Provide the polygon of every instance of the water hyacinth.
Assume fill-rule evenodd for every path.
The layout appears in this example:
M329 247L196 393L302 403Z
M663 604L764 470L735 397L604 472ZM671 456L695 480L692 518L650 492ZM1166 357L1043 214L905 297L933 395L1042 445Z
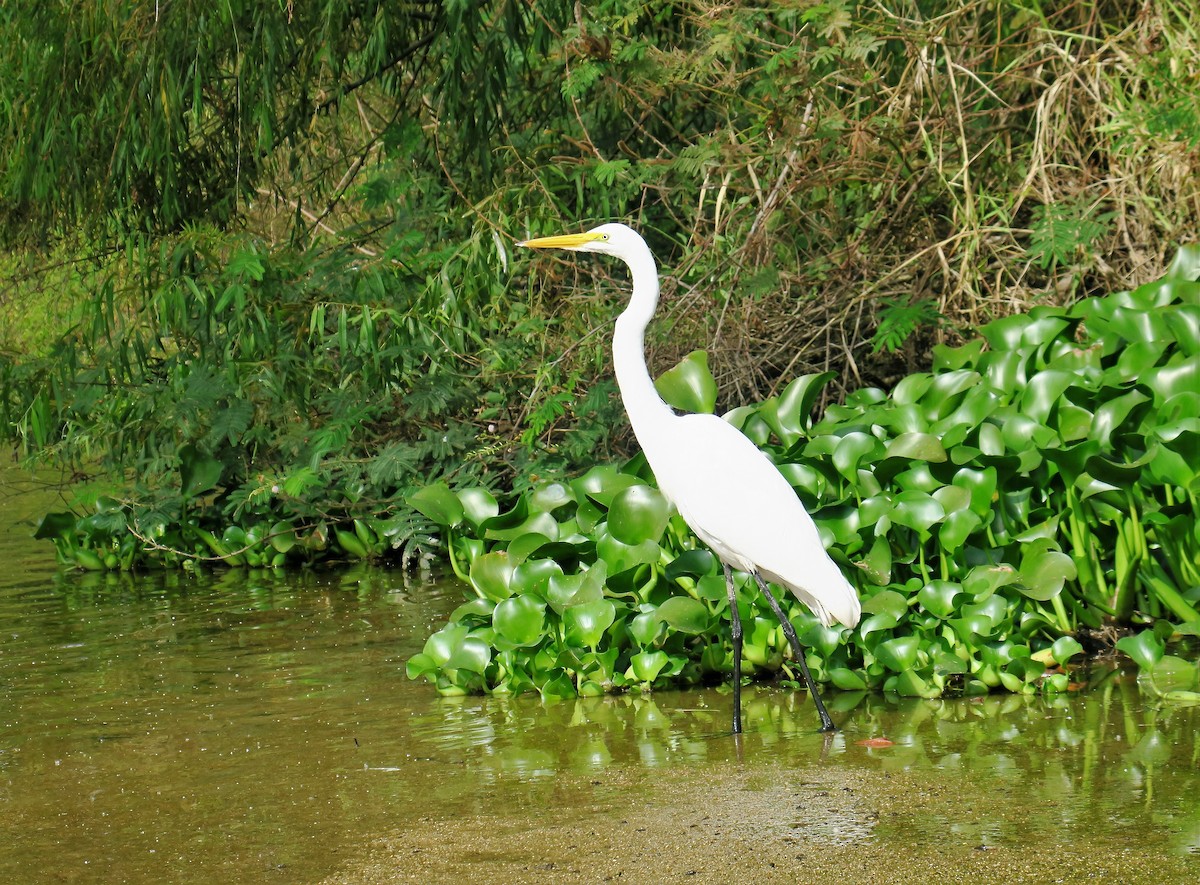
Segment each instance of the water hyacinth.
M881 690L912 696L1067 690L1071 680L1062 667L1084 650L1079 638L1093 629L1160 622L1153 630L1121 641L1165 698L1196 698L1196 666L1162 651L1165 637L1200 629L1200 246L1183 247L1165 277L1134 290L996 320L963 347L937 347L932 371L906 377L890 392L863 388L814 420L813 407L830 375L796 378L777 396L726 416L774 459L813 516L830 553L860 590L865 617L854 631L825 628L788 594L785 602L816 678L846 690ZM502 506L487 490L429 486L409 502L440 528L454 571L475 592L407 665L409 676L429 678L442 693L538 691L549 698L718 680L731 669L725 594L719 565L670 510L639 458L622 467L600 466L569 482L549 482ZM748 586L738 602L745 629L744 660L760 674L790 673L787 643L762 598ZM659 380L660 393L679 409L712 410L716 390L702 354L693 354Z

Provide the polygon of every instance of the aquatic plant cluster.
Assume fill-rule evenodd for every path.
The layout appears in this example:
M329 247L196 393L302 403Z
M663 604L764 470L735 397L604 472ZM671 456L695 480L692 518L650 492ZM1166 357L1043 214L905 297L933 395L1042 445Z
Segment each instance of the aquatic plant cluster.
M829 375L803 375L773 398L728 416L770 455L810 509L831 553L861 590L865 617L855 630L826 628L792 599L789 611L816 677L844 689L877 689L912 696L1067 690L1072 680L1063 666L1085 649L1078 638L1105 625L1161 624L1122 641L1158 691L1179 699L1198 698L1195 666L1163 652L1166 635L1200 631L1200 249L1182 248L1165 277L1133 290L993 321L963 347L938 347L932 372L908 376L891 392L861 389L814 420L813 407ZM729 613L719 563L697 544L636 459L623 469L596 467L573 481L545 483L501 507L489 491L434 485L412 497L411 504L441 527L453 568L475 593L408 663L409 676L430 678L442 693L539 691L544 696L590 695L623 688L717 680L732 666L723 625ZM744 657L761 674L791 671L782 630L752 586L737 602L746 630ZM675 406L711 410L716 390L702 355L693 354L659 381L660 392Z

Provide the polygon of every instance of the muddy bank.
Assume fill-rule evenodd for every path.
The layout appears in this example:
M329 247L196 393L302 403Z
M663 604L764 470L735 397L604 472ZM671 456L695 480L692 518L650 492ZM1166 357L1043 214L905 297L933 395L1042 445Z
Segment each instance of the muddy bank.
M1025 883L1118 881L1124 883L1194 882L1200 872L1200 856L1179 854L1166 844L1066 843L1052 824L1054 807L1030 808L1026 799L974 783L925 773L889 772L815 765L800 770L746 768L734 763L705 769L607 772L594 779L568 778L559 785L560 802L542 809L487 809L459 818L425 817L364 847L364 857L325 880L326 885L371 885L394 882L563 883L650 882L976 883L983 882Z

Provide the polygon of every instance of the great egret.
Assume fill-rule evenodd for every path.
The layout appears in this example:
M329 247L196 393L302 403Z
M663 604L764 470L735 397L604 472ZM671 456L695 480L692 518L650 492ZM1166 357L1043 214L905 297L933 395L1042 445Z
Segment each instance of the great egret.
M611 255L624 261L630 269L633 289L629 303L616 322L612 345L616 378L630 424L662 491L696 534L723 562L730 607L734 673L734 733L741 733L740 701L742 633L731 567L750 573L781 623L820 715L823 732L835 728L813 682L797 634L765 583L768 579L791 590L827 627L837 622L852 628L860 620L861 608L857 593L825 551L816 528L791 486L766 455L735 427L712 414L676 414L657 393L644 359L644 332L658 305L659 283L655 260L643 238L625 224L609 223L586 232L527 240L517 245L533 248L558 248Z

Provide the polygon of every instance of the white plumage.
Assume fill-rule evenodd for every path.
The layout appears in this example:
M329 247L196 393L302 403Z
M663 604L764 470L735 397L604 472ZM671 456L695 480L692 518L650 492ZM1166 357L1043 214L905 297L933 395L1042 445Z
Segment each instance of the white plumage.
M833 727L810 677L798 639L762 579L770 580L791 590L827 627L837 623L853 628L862 616L857 593L825 551L814 523L789 484L764 453L732 425L713 415L676 415L658 395L645 365L644 332L656 309L659 291L657 268L648 246L636 232L623 224L606 224L585 233L528 240L520 245L536 248L558 248L607 254L623 260L630 267L633 289L629 304L617 320L613 341L614 365L622 398L635 434L660 487L692 529L726 565L734 643L735 710L733 731L740 732L740 667L741 633L729 566L751 573L780 619L827 731Z

